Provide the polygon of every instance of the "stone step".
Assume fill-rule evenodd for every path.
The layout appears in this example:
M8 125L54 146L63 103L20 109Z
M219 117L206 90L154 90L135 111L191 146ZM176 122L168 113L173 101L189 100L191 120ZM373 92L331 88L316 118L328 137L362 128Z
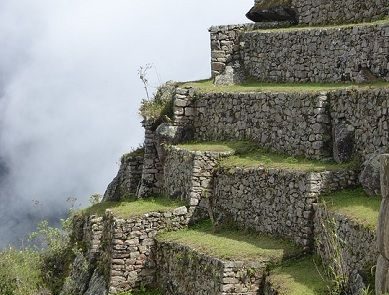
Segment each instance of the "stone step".
M336 192L323 197L321 203L316 205L314 220L315 244L315 250L322 258L325 261L336 269L342 269L346 277L354 276L356 272L363 275L370 276L372 267L376 265L378 254L376 236L376 230L381 200L379 197L373 198L367 196L361 188L350 190L345 190Z
M301 255L302 250L285 240L275 239L268 236L246 233L232 229L222 229L215 233L209 223L203 223L191 229L157 235L156 263L157 267L157 286L163 293L170 294L216 295L229 294L254 295L262 291L262 282L267 273L268 266L276 265L292 257Z
M389 135L389 82L381 82L365 85L343 84L277 84L250 82L242 85L226 86L214 86L210 80L196 83L189 83L177 90L174 109L176 114L175 123L180 124L185 121L185 127L193 133L193 139L198 141L249 140L274 151L291 155L300 155L314 159L333 157L339 161L349 160L354 154L363 159L378 149L387 147Z
M321 194L330 192L356 185L358 181L354 165L348 164L327 163L265 152L249 142L236 142L214 143L205 143L185 144L171 148L165 162L165 190L174 196L180 196L192 205L191 212L202 211L203 217L210 216L222 224L232 222L242 228L248 228L258 232L272 234L293 240L308 250L313 245L313 205ZM217 151L225 156L217 159L206 157Z
M389 65L386 58L389 51L389 45L387 41L389 34L389 17L375 22L336 26L314 27L296 27L248 31L242 30L230 35L228 30L222 34L218 32L211 32L212 48L212 66L213 74L217 83L235 83L247 75L261 81L284 82L336 82L349 81L364 82L379 79L389 80Z
M320 295L329 294L329 284L324 270L321 266L321 262L315 257L311 256L307 256L302 259L288 261L281 266L271 270L270 274L266 277L263 295Z

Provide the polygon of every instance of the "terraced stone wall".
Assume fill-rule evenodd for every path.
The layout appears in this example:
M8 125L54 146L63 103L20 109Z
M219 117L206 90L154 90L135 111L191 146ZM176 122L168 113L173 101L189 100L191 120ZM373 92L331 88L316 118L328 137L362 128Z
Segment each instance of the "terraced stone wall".
M173 146L170 146L168 151L164 167L165 185L165 193L171 197L183 200L189 207L189 213L192 221L209 216L208 210L209 206L208 203L213 194L213 177L214 171L220 157L228 155L228 153L193 152Z
M142 176L140 182L139 188L137 192L137 197L145 197L156 194L160 193L162 189L163 183L163 169L162 164L158 156L158 153L156 147L156 139L155 128L156 130L155 122L146 120L142 123L145 129L144 150L144 158L142 170Z
M235 25L219 26L214 26L209 29L211 41L211 69L212 75L216 80L216 84L221 84L240 83L244 78L244 71L241 64L240 53L240 40L241 32L244 31L259 29L266 29L284 26L289 26L290 22L271 22L269 23L259 23Z
M341 124L349 125L354 131L354 143L349 143L354 145L354 151L364 160L369 155L378 151L382 152L389 151L389 89L385 88L379 89L353 90L342 90L328 93L328 97L330 104L330 115L334 125Z
M389 51L389 45L387 41L389 36L389 24L384 24L344 27L340 29L334 28L291 29L275 31L254 31L242 33L241 41L243 45L241 51L241 58L247 74L261 81L282 82L323 82L360 81L363 70L378 78L389 80L389 66L387 58Z
M383 17L389 15L389 3L385 0L370 1L362 0L292 0L291 2L297 13L299 23L304 24L315 24L348 23L352 23L375 20ZM255 0L256 3L263 0Z
M114 294L120 292L138 288L142 285L147 286L153 285L155 281L155 263L154 259L155 255L155 237L158 232L162 230L177 230L186 227L187 223L187 207L181 207L169 212L163 213L153 212L145 214L141 217L125 219L119 219L108 213L104 226L104 231L102 239L103 246L101 264L107 267L105 271L109 278L108 286L110 294Z
M222 223L231 221L241 227L252 229L256 231L266 233L291 239L308 249L313 245L313 206L318 200L318 196L322 193L357 185L357 173L353 171L344 171L315 173L261 168L241 169L237 168L232 170L227 170L218 172L215 179L214 192L214 209L219 215L219 221Z
M195 111L193 120L194 132L194 139L199 140L241 140L248 139L256 143L260 146L291 155L302 155L310 158L319 159L331 156L330 150L331 136L331 129L327 97L318 93L280 93L263 92L259 93L211 93L198 95L194 103Z
M209 295L229 294L252 295L258 294L265 271L264 264L259 263L224 261L197 252L189 247L177 244L157 241L156 262L157 260L157 286L166 294Z
M358 271L370 272L372 267L376 264L378 255L376 234L374 229L367 228L363 225L353 221L342 215L328 211L323 205L315 206L314 226L315 230L315 251L319 255L332 266L336 257L338 262L343 261L342 269L346 275L351 275ZM339 259L338 251L340 252L341 259ZM336 266L338 270L340 267Z
M90 259L97 258L101 251L101 239L103 232L103 218L95 215L87 216L80 215L75 215L73 218L72 238L74 242L81 243L86 246L87 253Z

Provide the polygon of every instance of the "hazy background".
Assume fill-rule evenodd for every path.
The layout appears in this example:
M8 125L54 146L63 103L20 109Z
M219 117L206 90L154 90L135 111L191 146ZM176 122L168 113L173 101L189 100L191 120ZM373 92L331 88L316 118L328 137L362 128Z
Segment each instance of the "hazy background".
M140 100L146 96L136 72L140 66L150 62L154 66L149 75L152 87L167 80L183 81L210 77L210 56L208 27L214 24L246 23L244 15L252 4L253 0L150 0L0 0L0 6L0 242L0 247L22 239L25 233L33 229L37 221L42 218L54 220L61 216L68 206L66 199L73 196L84 205L92 193L103 193L107 185L116 174L120 156L143 141L143 131L139 123L141 119L137 113Z

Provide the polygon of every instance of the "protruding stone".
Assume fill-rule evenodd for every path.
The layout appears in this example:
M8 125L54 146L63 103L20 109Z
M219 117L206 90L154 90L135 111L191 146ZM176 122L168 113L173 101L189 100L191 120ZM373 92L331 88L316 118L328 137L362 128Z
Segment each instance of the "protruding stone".
M377 241L378 249L381 254L382 255L389 259L389 235L387 234L389 231L389 199L386 198L382 200L379 219L378 223L377 232Z
M292 9L291 4L291 0L273 0L271 1L267 0L263 0L255 4L245 16L252 21L257 22L262 22L285 21L290 21L296 23L297 21L296 16L296 12Z
M354 147L354 136L355 138L354 132L355 130L353 126L344 122L340 122L333 127L333 156L334 160L338 163L342 163L350 161L352 159Z
M359 180L365 191L369 196L375 196L380 195L381 186L380 185L380 171L381 167L380 160L380 156L379 152L374 154L371 154L363 164L362 167L362 171L359 177Z

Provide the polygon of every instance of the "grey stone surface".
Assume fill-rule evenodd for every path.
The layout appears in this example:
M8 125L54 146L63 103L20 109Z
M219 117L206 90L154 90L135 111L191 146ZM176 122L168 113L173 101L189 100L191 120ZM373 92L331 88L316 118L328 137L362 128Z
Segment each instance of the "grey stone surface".
M382 154L380 160L381 165L380 172L381 193L382 198L384 199L388 199L389 197L389 154Z
M389 262L386 258L381 255L379 255L376 267L375 280L375 285L376 295L383 295L388 293L389 291Z
M122 156L119 170L116 176L108 186L104 194L103 201L117 201L122 199L136 196L137 190L141 179L144 159L143 155L133 155L130 153Z
M367 159L362 165L362 170L359 176L359 180L365 191L368 195L372 197L380 195L381 191L380 178L380 159L381 153L371 154Z
M252 295L259 294L261 286L261 282L266 272L266 262L256 262L226 261L213 257L208 256L186 246L174 243L159 241L157 240L156 260L157 268L157 284L161 289L164 294L208 295L236 294L245 295Z
M357 173L353 171L345 171L314 173L299 171L261 168L243 169L237 168L230 171L220 171L216 174L214 189L214 201L215 211L219 216L220 223L227 222L232 222L242 228L247 228L259 232L266 233L290 239L307 249L311 247L313 243L313 204L317 202L319 194L338 190L355 185L357 181Z
M87 290L89 282L91 275L90 263L88 259L81 253L76 256L76 257L73 263L70 275L66 279L60 295L83 295L86 290Z
M358 223L347 217L337 213L328 211L323 205L315 205L314 225L315 243L315 251L328 265L350 277L355 271L360 272L369 273L376 262L378 255L376 231ZM341 253L339 257L337 253Z
M327 82L358 81L360 74L360 68L366 68L371 74L380 79L389 80L389 66L386 59L389 53L389 44L386 33L389 24L376 24L378 25L354 26L339 28L318 28L278 30L272 31L261 30L242 33L240 40L241 48L240 50L244 68L248 75L260 81L283 82Z
M90 280L88 289L87 290L84 294L85 295L106 295L108 294L107 289L106 282L103 276L96 270L95 270Z
M174 146L168 147L168 153L164 168L164 190L167 195L184 201L189 207L191 222L205 217L209 217L210 203L209 203L213 196L213 175L220 158L232 154L229 153L194 152Z
M346 123L348 122L340 121L342 122L335 123L333 127L333 156L334 160L338 163L343 163L352 160L354 149L354 140L355 134L353 125Z

